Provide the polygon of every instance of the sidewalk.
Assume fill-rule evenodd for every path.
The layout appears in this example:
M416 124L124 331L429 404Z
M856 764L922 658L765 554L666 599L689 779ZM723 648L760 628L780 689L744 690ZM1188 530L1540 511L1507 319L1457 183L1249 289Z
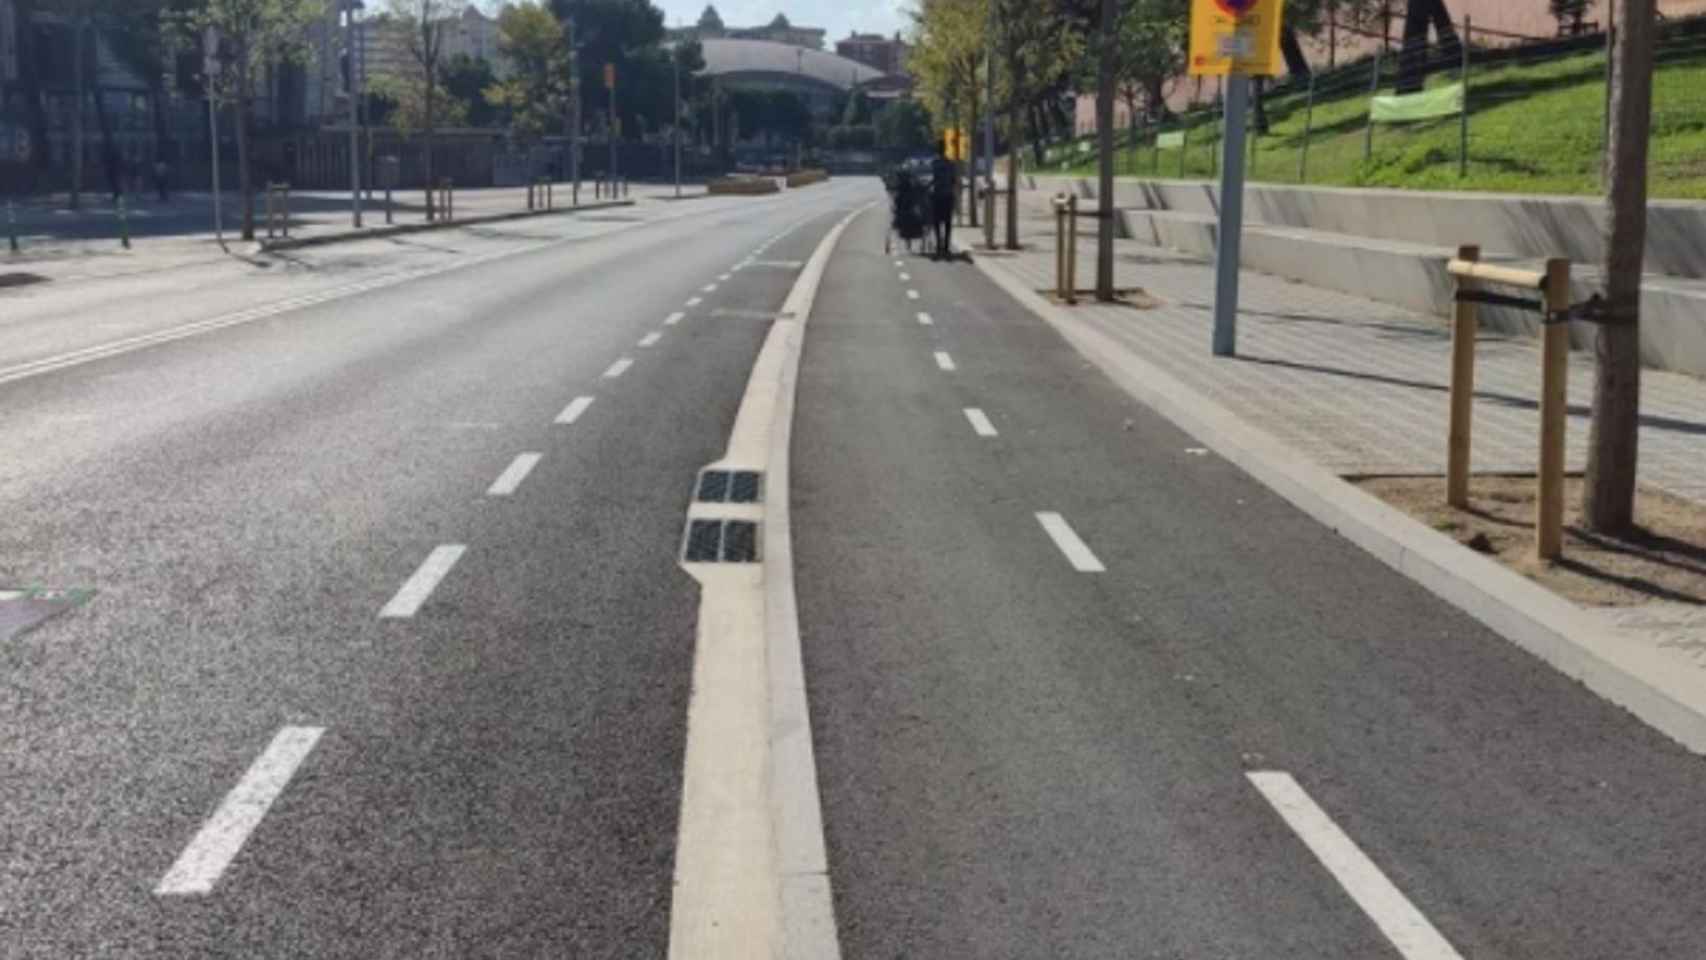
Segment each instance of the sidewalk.
M1142 288L1160 303L1153 309L1098 305L1085 295L1076 307L1059 307L1024 293L1054 289L1055 225L1044 194L1033 193L1021 199L1021 253L975 254L978 262L1119 382L1219 450L1209 433L1235 438L1223 452L1282 495L1512 640L1690 745L1706 752L1706 606L1656 602L1622 608L1582 608L1563 600L1331 477L1445 473L1450 335L1444 320L1251 272L1242 273L1237 358L1215 358L1211 352L1214 264L1135 241L1116 241L1116 285ZM1478 345L1473 467L1476 472L1533 473L1538 454L1539 341L1483 332ZM1706 504L1706 380L1648 369L1644 373L1640 476L1644 485ZM1590 417L1593 357L1579 352L1571 355L1567 469L1583 469ZM1096 275L1094 221L1080 223L1078 285L1092 286Z

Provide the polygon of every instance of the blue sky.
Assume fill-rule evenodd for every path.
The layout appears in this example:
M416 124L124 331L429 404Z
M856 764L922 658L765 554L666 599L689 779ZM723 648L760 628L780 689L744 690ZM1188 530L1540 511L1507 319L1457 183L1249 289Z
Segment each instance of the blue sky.
M747 26L767 23L781 11L796 25L822 27L829 31L827 46L853 31L891 33L904 27L908 21L904 11L911 6L910 0L723 0L715 4L725 23L731 26ZM670 25L695 22L703 11L707 0L652 0L663 9Z

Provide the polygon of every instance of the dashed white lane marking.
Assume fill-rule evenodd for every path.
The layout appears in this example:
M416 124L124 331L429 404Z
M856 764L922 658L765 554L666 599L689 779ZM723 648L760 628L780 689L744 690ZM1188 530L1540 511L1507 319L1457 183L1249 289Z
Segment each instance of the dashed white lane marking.
M933 318L928 312L919 312L917 315L917 320L919 324L928 326L933 324Z
M680 312L676 312L669 315L664 321L665 326L675 326L685 318L685 313Z
M629 358L622 358L614 363L607 369L603 375L604 379L615 379L620 377L632 366L634 361Z
M382 610L379 616L384 619L400 619L413 617L454 566L466 550L465 545L443 545L436 548Z
M935 362L942 371L951 372L957 370L957 366L949 353L941 351L934 352Z
M518 455L487 491L488 496L501 497L513 495L542 458L542 453L530 452Z
M693 297L686 301L685 306L689 308L696 307L703 303L703 299L700 297Z
M1247 773L1248 778L1406 960L1462 960L1461 956L1397 888L1286 772L1255 771Z
M732 277L732 273L724 273L719 276L718 279L721 282L728 282Z
M556 419L555 423L565 425L574 424L587 410L593 403L595 398L590 396L580 396L570 403Z
M904 267L904 261L898 259L893 262L896 267Z
M654 331L644 336L638 343L639 347L646 348L651 347L657 344L662 338L662 333Z
M912 278L910 274L903 272L899 274L899 279L903 282L910 282Z
M921 298L918 290L908 290L907 293L908 298L915 301Z
M1105 568L1096 556L1059 513L1049 512L1038 512L1036 518L1076 571L1087 573L1105 572Z
M998 435L998 431L983 411L979 408L965 408L964 413L977 435L983 437L994 437Z
M718 284L714 283L710 283L702 288L702 292L707 294L716 292L718 288Z
M322 727L287 726L280 730L187 846L155 888L156 896L207 895L244 845L324 732Z

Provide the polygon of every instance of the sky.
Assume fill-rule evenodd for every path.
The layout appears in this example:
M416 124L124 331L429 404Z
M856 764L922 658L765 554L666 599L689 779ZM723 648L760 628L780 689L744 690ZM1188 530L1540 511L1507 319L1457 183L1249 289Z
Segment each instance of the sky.
M893 34L911 25L907 11L915 6L915 0L713 0L726 26L745 27L768 24L780 11L795 25L827 29L826 48L833 50L834 41L848 37L851 32ZM672 27L695 24L705 8L707 0L651 0L664 11L667 25ZM493 10L502 5L502 0L479 0L486 9Z
M741 27L767 24L780 12L796 25L825 28L828 32L826 46L856 30L863 33L877 32L889 35L905 27L908 21L905 12L912 0L721 0L714 3L726 26ZM669 26L695 23L704 9L707 0L653 0L654 4L662 8Z

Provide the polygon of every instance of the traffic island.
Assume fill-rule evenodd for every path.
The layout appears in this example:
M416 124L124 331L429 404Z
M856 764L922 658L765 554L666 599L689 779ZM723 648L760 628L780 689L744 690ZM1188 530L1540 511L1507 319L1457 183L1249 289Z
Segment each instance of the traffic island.
M749 177L733 177L713 180L708 183L708 193L712 195L725 196L758 196L780 193L781 189L776 180L768 177L757 178Z

